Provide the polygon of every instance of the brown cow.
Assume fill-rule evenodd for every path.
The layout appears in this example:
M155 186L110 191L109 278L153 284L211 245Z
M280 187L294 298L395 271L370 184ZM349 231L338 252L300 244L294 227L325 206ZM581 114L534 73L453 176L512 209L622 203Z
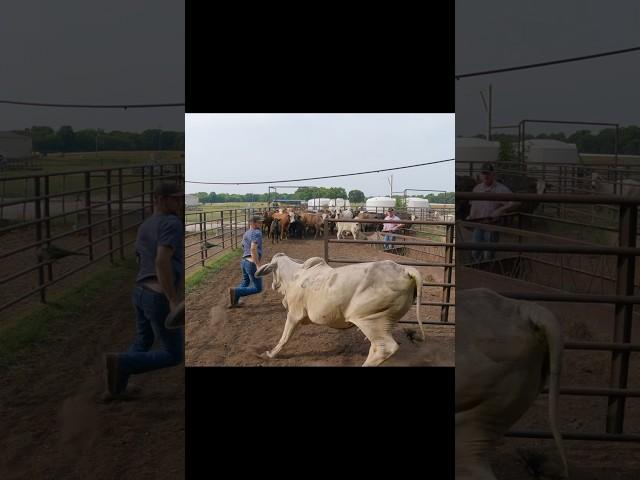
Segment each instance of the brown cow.
M290 215L286 212L282 213L273 213L273 219L280 219L281 235L281 240L285 240L285 236L288 236L288 232L290 220Z
M318 238L322 230L323 222L322 215L320 214L306 212L301 215L302 222L305 228L305 237L307 228L314 228L315 233L314 238Z

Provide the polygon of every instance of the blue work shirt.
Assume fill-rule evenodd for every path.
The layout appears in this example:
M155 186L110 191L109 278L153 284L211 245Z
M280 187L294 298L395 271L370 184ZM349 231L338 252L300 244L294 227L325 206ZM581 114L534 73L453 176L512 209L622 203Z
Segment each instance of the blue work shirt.
M157 278L155 263L158 246L168 246L174 248L171 260L174 285L177 289L184 274L184 228L180 218L172 214L155 214L145 220L139 228L135 248L136 258L139 266L136 281Z
M243 258L251 257L251 243L256 242L257 244L258 260L260 260L262 256L262 233L260 229L249 229L244 233L242 241L243 249Z

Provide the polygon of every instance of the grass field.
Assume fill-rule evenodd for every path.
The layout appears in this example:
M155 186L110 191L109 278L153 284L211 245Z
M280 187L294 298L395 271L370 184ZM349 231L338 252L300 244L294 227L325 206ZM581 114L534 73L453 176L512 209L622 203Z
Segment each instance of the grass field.
M184 161L184 152L153 152L143 151L121 152L110 152L104 151L97 154L88 152L61 154L51 154L46 157L40 157L32 161L33 168L4 170L2 174L3 180L0 185L0 198L11 198L33 196L35 191L34 179L23 179L11 180L12 177L28 176L33 177L46 174L105 168L131 167L148 164L153 161L162 164L178 163ZM84 189L85 183L84 174L70 174L51 177L49 187L52 194ZM91 178L92 186L106 185L106 177L97 171ZM123 187L124 196L139 192L140 184L132 183ZM124 182L131 182L141 180L140 176L126 176ZM112 182L118 181L112 177ZM104 192L97 191L99 195Z

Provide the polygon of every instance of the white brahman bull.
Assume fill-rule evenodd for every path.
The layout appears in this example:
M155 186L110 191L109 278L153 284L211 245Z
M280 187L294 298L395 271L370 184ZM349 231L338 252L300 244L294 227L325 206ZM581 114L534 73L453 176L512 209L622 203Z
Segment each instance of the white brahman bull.
M617 191L617 195L625 197L636 197L640 196L640 181L632 179L624 179L618 182ZM606 182L602 176L596 172L592 172L592 187L597 193L606 194L614 194L614 182Z
M366 239L366 235L362 233L360 228L360 224L356 222L337 222L337 238L341 239L343 233L350 233L354 239Z
M456 355L455 398L456 480L496 480L488 459L498 442L512 425L527 411L539 394L549 373L549 413L551 430L560 453L565 476L568 471L557 423L557 405L563 341L555 316L547 309L534 303L505 298L486 288L458 290L456 301Z
M265 353L271 358L275 357L289 340L298 325L312 323L342 329L356 325L371 343L368 357L362 366L378 366L398 350L398 344L390 333L394 324L402 318L416 299L416 314L424 341L425 336L420 317L422 278L420 272L414 268L400 265L389 260L350 265L338 268L330 267L322 258L312 257L301 264L282 253L277 253L268 264L261 266L256 272L256 277L273 274L272 288L284 296L282 303L288 311L283 334L275 348Z

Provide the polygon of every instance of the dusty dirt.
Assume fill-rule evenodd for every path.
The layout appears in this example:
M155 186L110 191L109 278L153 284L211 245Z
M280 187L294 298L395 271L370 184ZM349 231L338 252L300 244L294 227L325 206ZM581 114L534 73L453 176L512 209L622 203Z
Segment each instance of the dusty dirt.
M135 327L130 287L133 282L133 275L129 283L100 301L87 305L86 312L93 312L84 319L71 318L51 326L52 335L38 345L16 365L0 371L0 433L3 447L0 452L0 476L5 480L30 478L39 479L168 479L184 478L184 368L178 367L131 377L141 390L126 401L105 403L99 398L104 390L103 382L102 353L127 349L134 335Z
M243 298L244 306L234 309L226 309L229 287L238 285L241 280L240 260L234 260L192 292L186 299L186 365L191 366L220 365L235 366L360 366L367 357L370 344L357 327L341 330L310 324L299 328L277 358L269 359L263 353L274 347L281 337L286 315L280 294L271 289L271 276L265 277L261 294ZM427 342L412 341L405 331L420 334L417 325L399 324L392 331L401 348L389 365L454 366L454 326L424 325ZM266 262L278 251L295 258L306 259L315 256L323 257L323 241L311 240L286 240L274 245L265 240L263 257ZM377 251L368 245L331 244L329 257L357 259L368 261L387 259L401 261L403 257ZM421 306L422 320L440 321L440 307ZM429 274L434 281L442 281L443 269L439 267L419 267L425 282ZM423 301L442 301L442 288L423 287ZM414 307L402 319L409 321L416 321ZM450 308L450 321L455 321L455 308ZM338 268L344 264L331 264ZM452 289L452 301L456 297Z
M628 480L640 478L640 444L634 443L564 440L572 480ZM539 456L542 460L540 470L544 475L537 478L553 478L560 473L560 461L553 440L512 438L506 437L494 458L493 464L499 479L531 479L536 478L528 469L523 457ZM555 313L560 322L567 341L613 342L613 306L559 302L539 302ZM607 352L591 351L565 350L561 380L561 387L608 387L611 354ZM560 428L562 432L604 432L607 408L607 397L561 395L559 408ZM457 268L458 288L471 288L480 286L499 290L541 292L550 290L528 283L474 270ZM539 430L549 431L548 418L547 395L541 395L521 420L514 426L513 430ZM640 398L629 398L626 405L624 429L626 433L640 433ZM637 353L631 353L629 388L640 388L640 358ZM640 343L640 327L636 319L632 343Z

